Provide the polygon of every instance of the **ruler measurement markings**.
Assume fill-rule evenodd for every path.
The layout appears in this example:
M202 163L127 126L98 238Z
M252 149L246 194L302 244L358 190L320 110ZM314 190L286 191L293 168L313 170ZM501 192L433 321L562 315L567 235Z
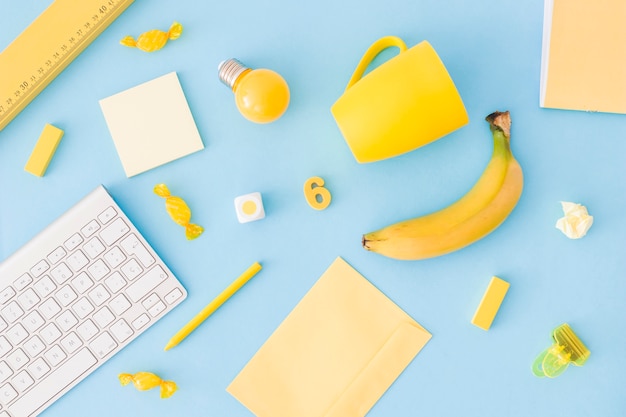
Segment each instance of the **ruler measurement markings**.
M57 49L43 64L46 68L45 70L42 65L38 70L40 77L33 81L33 86L38 81L45 77L51 70L55 68L58 61L61 56L59 51ZM78 37L78 39L86 39L82 37L88 33L83 31L81 28L74 28L73 31L75 35L71 36L68 40L71 45L76 45L77 40L74 36ZM14 96L19 98L21 91L25 91L29 84L27 81L23 81L19 86L21 90L15 90ZM68 47L64 42L59 49L64 53L71 52L71 47ZM89 28L89 22L87 22L85 30ZM102 6L104 9L106 12L106 6ZM31 80L35 77L31 74ZM109 3L113 3L113 1L109 1ZM18 104L16 100L14 104Z
M56 46L52 46L44 55L39 62L33 64L30 71L26 68L24 72L24 76L19 78L12 87L9 86L4 98L0 100L0 131L22 110L101 33L105 29L135 0L107 0L98 2L90 9L81 11L86 17L80 23L74 22L73 26L53 34L57 37L62 38ZM16 40L23 36L28 36L28 27ZM60 12L56 9L57 17ZM42 15L47 13L46 9Z

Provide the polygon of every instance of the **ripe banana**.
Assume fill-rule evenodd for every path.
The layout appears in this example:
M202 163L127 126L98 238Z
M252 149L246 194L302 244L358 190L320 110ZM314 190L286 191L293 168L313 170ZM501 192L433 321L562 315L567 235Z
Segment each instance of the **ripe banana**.
M508 112L495 112L486 117L493 136L494 145L492 157L479 179L470 191L450 206L430 214L393 224L376 231L363 235L362 244L365 249L392 258L404 260L417 260L430 258L446 254L462 248L482 238L494 230L505 220L515 207L521 195L523 187L523 175L521 167L512 154L510 147L510 132L511 120Z

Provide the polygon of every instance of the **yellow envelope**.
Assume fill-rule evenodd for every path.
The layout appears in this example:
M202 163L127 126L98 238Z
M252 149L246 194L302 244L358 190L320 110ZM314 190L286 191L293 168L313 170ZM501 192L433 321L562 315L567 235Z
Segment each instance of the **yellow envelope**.
M258 417L348 417L365 415L430 339L432 335L421 326L342 259L338 257L226 389Z

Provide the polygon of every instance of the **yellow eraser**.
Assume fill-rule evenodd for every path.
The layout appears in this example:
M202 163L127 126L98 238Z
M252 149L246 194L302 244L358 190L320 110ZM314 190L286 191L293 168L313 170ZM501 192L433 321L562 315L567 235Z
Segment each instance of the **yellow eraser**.
M34 175L41 177L43 176L51 160L64 133L64 131L50 124L46 124L38 140L36 145L31 154L29 159L24 167L25 171L29 172Z
M506 294L510 285L509 283L495 276L494 275L479 305L471 322L475 325L485 330L489 329Z

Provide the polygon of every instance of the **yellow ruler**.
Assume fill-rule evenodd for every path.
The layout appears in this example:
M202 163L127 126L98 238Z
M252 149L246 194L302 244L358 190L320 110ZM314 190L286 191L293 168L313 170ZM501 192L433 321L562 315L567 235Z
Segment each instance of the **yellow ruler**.
M82 51L135 0L56 0L0 54L0 131L15 117Z

